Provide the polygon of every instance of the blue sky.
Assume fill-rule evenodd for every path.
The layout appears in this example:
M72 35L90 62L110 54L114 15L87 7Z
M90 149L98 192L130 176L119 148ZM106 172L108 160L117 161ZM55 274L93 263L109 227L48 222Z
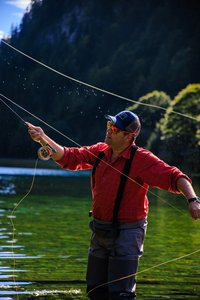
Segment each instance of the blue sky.
M18 26L21 22L22 17L31 1L32 0L0 0L0 40L4 35L8 36L10 33L11 25Z

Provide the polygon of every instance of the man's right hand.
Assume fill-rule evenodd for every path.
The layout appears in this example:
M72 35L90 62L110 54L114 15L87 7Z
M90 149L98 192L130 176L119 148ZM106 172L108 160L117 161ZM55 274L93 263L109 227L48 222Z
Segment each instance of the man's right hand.
M35 141L38 142L42 142L43 137L45 136L44 132L41 127L39 127L35 126L28 122L24 123L28 126L28 133L29 133L31 138Z
M25 125L28 126L28 132L33 140L40 143L43 146L47 145L47 144L55 150L55 152L52 152L51 158L54 160L59 160L63 157L64 153L64 147L58 144L45 134L42 128L40 127L35 126L32 124L28 122L26 122Z

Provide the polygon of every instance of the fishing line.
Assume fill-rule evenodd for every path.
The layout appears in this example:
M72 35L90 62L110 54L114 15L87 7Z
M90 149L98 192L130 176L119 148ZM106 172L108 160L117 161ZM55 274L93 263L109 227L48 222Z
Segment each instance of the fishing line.
M78 143L70 138L69 137L58 130L44 121L28 111L10 99L1 94L0 95L1 96L2 96L13 104L25 111L25 112L29 114L43 123L47 126L54 130L58 133L62 135L64 137L68 139L80 147L82 146L78 144ZM125 176L130 180L138 185L142 188L146 190L148 190L145 188L133 179L129 177L130 176L124 174L117 169L112 166L108 163L104 161L101 162L103 162L110 167L119 173L124 175ZM154 193L150 191L148 191L148 192L167 204L167 205L171 206L171 207L179 212L179 213L184 214L183 212L159 196ZM97 158L97 156L96 156L88 150L87 150L89 153L93 155ZM24 198L23 198L17 206L22 202ZM20 117L20 119L24 121L25 120ZM117 280L122 280L121 278ZM9 107L8 103L7 106L8 107ZM31 187L30 191L32 189ZM19 116L18 113L17 115ZM104 283L107 284L109 283ZM1 97L0 99L1 101ZM132 276L134 276L133 274ZM96 288L98 288L97 286ZM4 104L4 101L3 102ZM13 109L12 110L13 112Z
M60 134L67 139L68 139L80 147L82 146L64 134L35 115L22 107L18 104L13 101L2 94L0 94L0 96L4 96L3 97L14 105L21 109L49 127L53 130ZM195 252L185 255L187 256L182 256L178 258L156 265L144 270L137 273L138 274L145 272L160 266L182 258L191 255L200 251L200 249ZM112 166L108 163L104 161L101 162L103 162L113 169L119 173L124 175L125 176L130 180L138 185L142 188L146 190L144 187L134 180L128 176L124 174L117 169ZM180 212L178 213L184 214L183 212L162 198L151 191L148 191L148 192L167 204L168 205ZM31 191L34 183L33 179L31 187L29 191L19 202L15 208L14 207L13 214L16 209L22 202L27 196ZM125 279L125 277L121 277L117 279L116 278L115 282L118 281ZM16 114L24 123L24 119L22 118L16 113ZM107 282L101 285L106 285L111 283L113 282ZM130 277L135 276L135 274L130 274L132 275L127 275ZM98 287L93 288L93 291L98 288L101 286L96 286ZM88 150L87 151L93 155L97 158L97 156L96 156ZM13 233L15 230L14 224L13 223ZM9 104L5 105L10 108ZM11 109L12 113L15 110ZM6 101L2 101L3 103ZM0 100L2 100L1 97ZM91 293L92 289L90 292Z
M82 145L81 145L74 140L46 122L29 111L18 104L7 97L0 93L0 96L3 97L14 105L21 109L47 126L70 141L79 147L82 147ZM142 185L127 175L122 173L122 172L114 167L108 163L106 161L102 160L103 163L110 167L114 170L123 175L131 181L133 182L142 188L146 191L147 191L147 189ZM148 190L148 193L149 193L156 197L166 204L179 212L179 213L184 214L183 211L179 210L178 208L174 206L170 203L159 196L151 191ZM85 149L87 152L96 158L99 158L95 154L91 152L87 149ZM26 121L23 119L17 114L20 118L26 125ZM8 103L7 106L8 107L9 107ZM2 101L3 103L5 102L3 101ZM12 111L14 110L12 109L11 109ZM1 97L0 99L1 101Z
M61 132L38 117L14 102L10 99L1 94L0 95L1 96L2 96L16 106L32 116L37 119L44 124L54 130L61 135L80 147L82 146L78 144L78 143L70 138L66 135ZM105 285L107 285L111 283L123 280L129 277L132 277L136 275L136 274L131 274L131 275L117 279L114 281L107 282L96 287L91 290L88 294L97 289ZM129 175L124 174L117 169L112 166L108 163L104 161L101 162L103 162L110 167L119 173L124 175L125 176L130 180L138 185L142 188L146 190L148 190L145 188L133 179L128 176ZM27 194L23 197L15 207L12 213L11 214L12 216L14 212L17 208L22 202L30 193L33 187L35 178L34 174L30 189ZM159 199L163 202L170 206L174 209L178 211L179 213L183 214L183 212L162 198L150 191L147 191ZM11 111L17 115L25 124L27 122L18 114L4 101L0 98L0 99L7 107L11 109ZM166 262L165 262L147 269L143 271L138 272L137 274L153 269L160 266L164 264L166 264L175 260L171 260ZM15 229L14 224L11 217L11 219L13 230L13 242L14 240L14 233ZM88 152L97 158L99 157L95 155L88 150L87 149ZM38 159L37 159L35 167L35 172L37 165ZM15 259L14 260L14 271L15 269L15 264L16 266ZM15 283L14 275L13 273L13 278ZM178 260L178 259L179 258L175 259Z
M6 42L3 40L2 39L3 44L4 44L12 49L26 57L35 62L52 71L63 77L64 77L77 83L88 87L94 89L103 93L108 94L117 98L140 105L147 106L151 108L155 108L166 111L168 109L160 106L147 103L144 103L137 101L131 99L117 94L100 88L74 78L63 73L45 64L30 56L11 45ZM170 112L181 116L187 118L197 121L198 121L198 119L194 117L188 115L172 110Z
M113 280L99 285L94 288L87 293L87 295L88 295L95 290L106 285L118 282L119 281L124 280L143 273L159 267L179 260L187 257L197 253L200 252L200 249L199 249L187 254L183 255L167 261L157 264L151 267L145 269L141 271L127 275L128 276L121 277L118 279Z
M153 269L169 263L183 258L187 256L191 255L200 251L200 248L199 250L183 256L158 264L137 273L132 274L125 277L121 277L113 281L107 282L96 287L89 291L88 294L97 289L105 285L106 285L132 277L139 274L149 271ZM32 116L49 127L53 130L60 134L67 139L68 139L80 147L82 146L64 134L38 117L22 107L10 99L1 94L0 95L1 96L2 96L16 106ZM124 174L117 169L112 166L108 163L104 161L101 162L103 162L110 167L119 173L122 174L128 178L128 179L137 184L142 188L146 190L144 187L134 180L127 175ZM183 212L159 196L154 193L150 191L148 191L148 192L167 204L180 213L183 214ZM29 191L20 201L15 208L14 207L13 214L16 209L28 195L31 191L34 183L34 176L33 179L32 184ZM26 123L24 119L20 117L17 113L16 115L25 123ZM96 156L88 150L87 150L90 154L94 155L97 159L97 156ZM13 222L13 233L15 229ZM0 98L1 101L5 104L5 101L4 101ZM10 108L10 107L7 103L6 107ZM12 113L13 112L15 110L11 109ZM35 169L36 171L36 167L35 165ZM13 239L14 241L14 236Z
M38 162L38 157L35 162L33 174L31 183L30 187L28 191L19 201L14 207L10 215L10 221L12 228L12 241L11 245L12 249L13 265L13 282L16 283L15 277L16 263L16 259L14 251L15 234L16 230L16 228L13 219L15 217L14 214L21 203L28 197L32 190L34 185L36 175L36 171ZM21 120L23 120L18 114L17 115ZM18 292L17 295L17 299L19 299L18 296ZM17 291L17 286L16 288L16 293Z
M96 90L127 101L141 105L160 109L161 110L167 111L167 109L160 106L144 103L138 102L111 92L105 90L94 86L84 82L76 79L58 71L39 61L26 54L12 46L2 40L3 43L21 54L41 65L54 72L66 78ZM80 145L69 137L64 134L35 115L25 109L13 101L4 96L5 95L0 94L3 97L9 101L35 118L61 135L69 140L75 144L79 147L81 147L81 145ZM119 281L129 277L134 276L137 274L140 274L160 266L183 258L187 256L191 255L200 251L200 249L191 253L162 263L154 266L150 268L146 269L135 274L132 274L127 277L123 277L115 280L115 281ZM184 213L157 195L150 191L148 192L150 193L159 199L166 203L174 209L178 210L182 215ZM173 113L193 120L198 121L197 118L192 117L188 115L178 112L172 110L171 113ZM21 203L28 195L31 191L34 183L34 179L31 186L31 187L29 191L19 202L15 208L14 207L13 214L16 209ZM1 99L0 99L6 106L10 108L13 113L20 118L20 120L26 123L23 118L22 118L11 108ZM127 176L130 180L134 182L146 190L145 188L131 178ZM104 161L102 161L118 172L122 174L121 172L113 167L109 164ZM15 231L14 222L13 224L13 231ZM102 285L105 285L113 282L108 282L104 284ZM97 287L92 290L99 288L100 286Z

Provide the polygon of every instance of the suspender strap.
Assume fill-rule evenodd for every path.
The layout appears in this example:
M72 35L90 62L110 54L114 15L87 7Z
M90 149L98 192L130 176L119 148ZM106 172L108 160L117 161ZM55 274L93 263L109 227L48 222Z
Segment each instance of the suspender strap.
M101 160L104 156L105 155L103 151L99 153L95 163L93 167L92 174L93 177L95 174L96 169Z
M130 158L126 160L122 173L120 179L120 183L118 189L113 212L113 224L116 225L118 224L118 215L121 202L125 186L130 169L132 161L134 157L135 153L138 148L137 146L132 146L130 152ZM93 177L95 174L96 169L101 160L104 156L105 155L103 151L101 152L100 152L93 167L92 174Z
M120 183L118 189L117 195L115 200L115 204L113 212L113 224L116 225L117 225L118 221L118 215L121 202L125 186L127 179L127 177L129 173L132 161L136 151L138 148L137 146L133 146L131 147L130 158L126 160L122 173L120 179Z

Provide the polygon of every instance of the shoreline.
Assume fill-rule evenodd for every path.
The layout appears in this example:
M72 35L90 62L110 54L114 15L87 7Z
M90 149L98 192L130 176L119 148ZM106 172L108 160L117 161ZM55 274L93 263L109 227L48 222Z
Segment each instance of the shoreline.
M36 159L22 159L4 158L0 158L0 167L16 167L29 168L33 168L35 167ZM38 159L37 167L39 168L52 169L60 169L60 168L55 162L51 160L45 161Z
M26 159L4 158L0 158L0 167L10 167L29 168L33 168L35 167L36 159ZM58 169L62 170L63 169L52 160L44 161L40 159L38 159L37 168L46 169ZM186 173L191 175L188 176L195 179L196 180L199 176L200 178L200 173L192 173L190 174L190 170L186 171Z

